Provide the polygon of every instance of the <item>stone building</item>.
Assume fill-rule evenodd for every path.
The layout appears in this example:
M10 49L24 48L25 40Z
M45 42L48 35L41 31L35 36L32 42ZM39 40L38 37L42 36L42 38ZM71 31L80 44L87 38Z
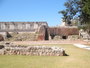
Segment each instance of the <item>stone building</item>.
M44 40L48 40L52 39L57 36L58 36L62 37L58 39L67 39L70 37L68 36L75 35L79 35L79 32L77 27L68 26L70 27L66 26L52 27L48 27L48 26L47 22L0 22L0 36L1 40L0 38L1 42L3 38L3 40L12 41L10 40L15 41L31 41Z
M0 33L4 37L5 40L8 37L8 38L11 38L13 33L17 33L19 35L19 37L17 36L20 39L19 37L23 36L22 37L24 37L25 35L28 35L26 33L29 33L29 34L32 33L32 35L37 33L38 35L37 39L34 40L44 40L45 39L45 32L46 30L44 30L48 28L48 25L47 22L0 22ZM19 34L21 34L21 36ZM39 33L42 32L42 33ZM29 36L31 36L29 35ZM24 34L23 34L24 33ZM23 35L22 34L23 34ZM11 36L10 35L11 35ZM28 36L27 37L28 37ZM26 38L26 37L25 38Z
M19 32L26 31L24 32L28 31L33 32L31 31L35 32L36 29L43 25L47 26L49 25L45 22L0 22L0 32L4 32L8 31L9 32L14 32L15 31Z

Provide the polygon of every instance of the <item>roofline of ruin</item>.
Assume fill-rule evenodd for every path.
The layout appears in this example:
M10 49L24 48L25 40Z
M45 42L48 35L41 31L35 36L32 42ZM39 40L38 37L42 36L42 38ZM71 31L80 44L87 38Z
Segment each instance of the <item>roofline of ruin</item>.
M12 22L19 23L48 23L45 21L34 21L36 22L32 21L22 21L24 22L20 21L2 21L6 23ZM0 21L1 24L3 22L1 21Z

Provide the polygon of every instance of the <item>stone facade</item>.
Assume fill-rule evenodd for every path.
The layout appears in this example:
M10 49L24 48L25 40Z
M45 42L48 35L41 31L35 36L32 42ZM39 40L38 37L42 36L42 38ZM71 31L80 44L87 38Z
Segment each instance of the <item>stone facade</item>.
M59 38L57 39L67 39L70 38L68 37L73 38L69 36L72 35L79 35L79 31L77 27L70 26L66 26L54 27L48 27L48 26L47 22L0 22L0 34L3 36L4 40L9 41L32 41L43 40L47 40L55 38L55 39Z
M30 33L33 33L33 35L38 34L38 36L42 36L43 35L42 39L39 39L39 37L37 37L37 39L34 40L44 40L44 37L45 36L44 33L45 33L45 28L48 28L48 25L47 22L0 22L0 34L2 34L5 40L7 37L10 38L10 37L13 37L13 35L12 35L13 33L17 33L17 36L18 38L20 37L21 40L23 39L21 37L23 37L23 35L25 35L25 34L27 35L26 33L30 34ZM41 30L41 31L43 31L42 33L39 34L41 28L42 29L43 28L43 30ZM30 35L29 36L27 36L29 38ZM19 39L18 41L20 41ZM25 38L27 38L25 37ZM23 34L24 33L24 34ZM11 36L10 35L11 35ZM21 36L20 36L21 35ZM16 36L15 36L16 37ZM19 36L19 37L18 37ZM16 41L16 40L15 40Z
M39 28L39 27L43 25L47 26L49 25L45 22L0 22L0 32L14 32L15 31L20 32L24 31L24 32L28 31L31 32L32 31L33 32Z
M54 39L58 38L57 39L59 38L60 39L68 39L69 37L70 36L75 35L79 35L79 31L77 27L50 27L49 29L49 33L52 39L56 38Z

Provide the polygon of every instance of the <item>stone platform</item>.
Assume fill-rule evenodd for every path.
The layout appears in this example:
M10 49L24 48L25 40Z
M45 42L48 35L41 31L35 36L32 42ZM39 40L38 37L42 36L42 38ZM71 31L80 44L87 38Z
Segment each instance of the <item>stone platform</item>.
M65 50L62 48L55 46L28 46L16 45L8 43L7 43L3 45L0 45L0 55L24 55L37 56L65 56L66 54L65 55Z

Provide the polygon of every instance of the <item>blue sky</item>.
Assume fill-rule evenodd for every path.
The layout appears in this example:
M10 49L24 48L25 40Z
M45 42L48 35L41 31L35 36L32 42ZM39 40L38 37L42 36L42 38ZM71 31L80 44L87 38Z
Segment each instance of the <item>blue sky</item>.
M63 5L66 0L0 0L0 19L1 23L3 21L7 21L5 22L10 21L8 22L13 21L17 21L24 22L22 21L27 22L31 22L42 21L46 21L49 25L50 26L55 26L60 24L61 23L61 19L62 15L57 13L59 12L57 11L63 10L65 7Z

